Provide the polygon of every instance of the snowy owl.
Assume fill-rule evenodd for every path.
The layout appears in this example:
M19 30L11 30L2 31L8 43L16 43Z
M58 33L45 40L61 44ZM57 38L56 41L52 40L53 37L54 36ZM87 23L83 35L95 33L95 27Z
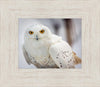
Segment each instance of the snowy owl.
M39 24L34 24L34 25L27 28L25 32L24 38L23 51L26 62L30 65L31 64L35 65L38 68L74 68L76 64L77 64L81 63L81 59L77 56L76 55L72 50L68 43L62 40L62 38L56 35L52 34L49 28L43 25Z

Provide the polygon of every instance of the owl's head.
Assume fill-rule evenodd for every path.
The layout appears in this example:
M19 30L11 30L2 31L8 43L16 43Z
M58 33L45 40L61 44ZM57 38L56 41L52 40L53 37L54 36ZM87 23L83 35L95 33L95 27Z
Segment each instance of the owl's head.
M44 39L45 38L49 38L51 34L51 33L48 27L45 26L40 24L33 24L35 25L31 26L28 28L27 29L25 33L25 37L36 40Z

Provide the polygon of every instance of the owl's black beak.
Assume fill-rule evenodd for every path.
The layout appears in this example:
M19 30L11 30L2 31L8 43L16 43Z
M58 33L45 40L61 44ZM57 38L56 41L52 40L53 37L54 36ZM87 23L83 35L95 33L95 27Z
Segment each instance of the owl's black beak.
M38 40L38 35L36 35L36 40Z

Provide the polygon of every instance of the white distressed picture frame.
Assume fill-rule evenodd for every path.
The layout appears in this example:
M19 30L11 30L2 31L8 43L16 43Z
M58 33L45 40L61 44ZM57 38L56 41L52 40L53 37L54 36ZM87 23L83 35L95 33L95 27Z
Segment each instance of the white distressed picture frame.
M2 0L4 1L0 1L0 87L100 87L100 38L100 4L99 6L100 1L98 0ZM82 69L19 69L18 66L18 18L82 18Z

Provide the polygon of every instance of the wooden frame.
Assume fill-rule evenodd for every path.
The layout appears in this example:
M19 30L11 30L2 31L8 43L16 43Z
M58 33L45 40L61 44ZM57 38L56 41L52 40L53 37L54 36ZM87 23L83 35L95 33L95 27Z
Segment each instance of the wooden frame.
M0 1L0 87L100 87L100 54L99 56L100 50L100 4L99 6L100 1L98 0L50 0L19 0L21 1L15 0L3 0L5 1ZM82 69L18 69L18 18L82 18Z

